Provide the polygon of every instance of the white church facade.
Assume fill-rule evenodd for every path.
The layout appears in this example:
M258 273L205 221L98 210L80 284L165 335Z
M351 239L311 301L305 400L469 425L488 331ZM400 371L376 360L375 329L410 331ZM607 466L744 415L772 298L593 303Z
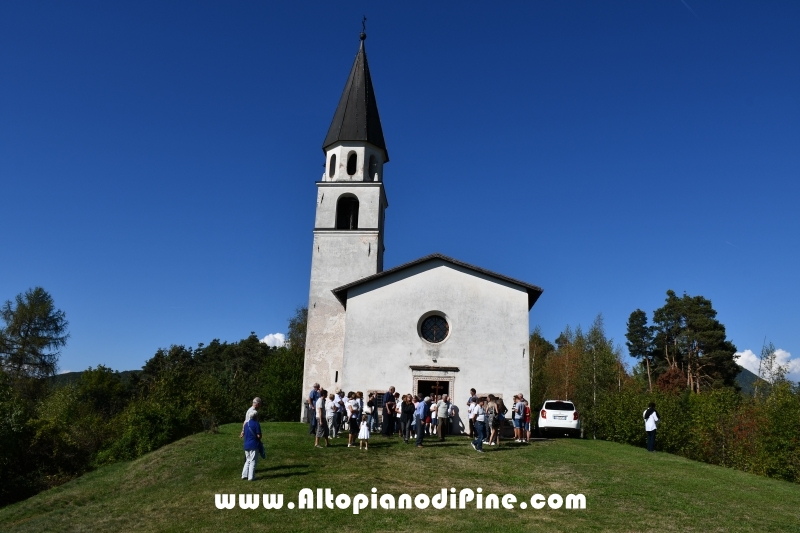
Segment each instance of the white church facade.
M539 287L435 253L385 271L383 267L385 211L389 206L385 192L383 166L389 161L368 66L362 33L361 44L323 146L326 157L326 170L317 185L317 206L313 242L303 389L305 397L315 382L328 390L385 392L392 385L400 394L450 394L461 408L473 387L481 395L493 393L509 400L514 394L529 391L529 311L543 291Z

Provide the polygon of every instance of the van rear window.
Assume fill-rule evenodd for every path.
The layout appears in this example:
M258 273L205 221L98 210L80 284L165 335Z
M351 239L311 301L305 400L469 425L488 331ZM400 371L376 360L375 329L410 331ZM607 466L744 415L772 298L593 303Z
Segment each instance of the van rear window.
M557 401L552 401L550 402L546 402L544 408L546 410L574 411L575 409L573 404L569 402Z

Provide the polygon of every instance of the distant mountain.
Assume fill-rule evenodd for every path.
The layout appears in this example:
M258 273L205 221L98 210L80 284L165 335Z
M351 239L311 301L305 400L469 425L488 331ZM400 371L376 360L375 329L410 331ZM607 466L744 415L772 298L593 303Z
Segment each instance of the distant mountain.
M742 393L746 395L753 395L754 386L757 379L758 381L758 376L745 368L741 366L741 372L736 376L736 381L742 389Z
M59 387L71 384L76 384L80 379L84 371L79 372L68 372L48 378L51 384L56 387ZM127 383L130 379L132 375L140 373L142 370L128 370L126 371L118 372L122 379L123 383Z

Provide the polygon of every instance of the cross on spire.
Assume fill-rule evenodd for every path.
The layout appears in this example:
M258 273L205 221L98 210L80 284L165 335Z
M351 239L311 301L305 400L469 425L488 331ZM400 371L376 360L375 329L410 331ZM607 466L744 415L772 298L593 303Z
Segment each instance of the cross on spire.
M323 144L323 151L336 142L350 141L367 142L386 152L386 147L379 116L378 109L368 65L364 42L366 34L363 30L360 36L361 43L331 124ZM362 28L365 29L366 17L362 18ZM385 162L389 160L387 152Z

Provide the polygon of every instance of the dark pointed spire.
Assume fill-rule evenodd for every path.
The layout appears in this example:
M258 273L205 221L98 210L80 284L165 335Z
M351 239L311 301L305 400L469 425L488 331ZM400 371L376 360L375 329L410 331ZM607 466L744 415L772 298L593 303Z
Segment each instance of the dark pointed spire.
M331 145L340 141L357 141L370 143L384 151L388 162L388 152L386 148L366 55L364 44L367 35L362 31L360 36L361 44L328 132L323 144L323 151Z

